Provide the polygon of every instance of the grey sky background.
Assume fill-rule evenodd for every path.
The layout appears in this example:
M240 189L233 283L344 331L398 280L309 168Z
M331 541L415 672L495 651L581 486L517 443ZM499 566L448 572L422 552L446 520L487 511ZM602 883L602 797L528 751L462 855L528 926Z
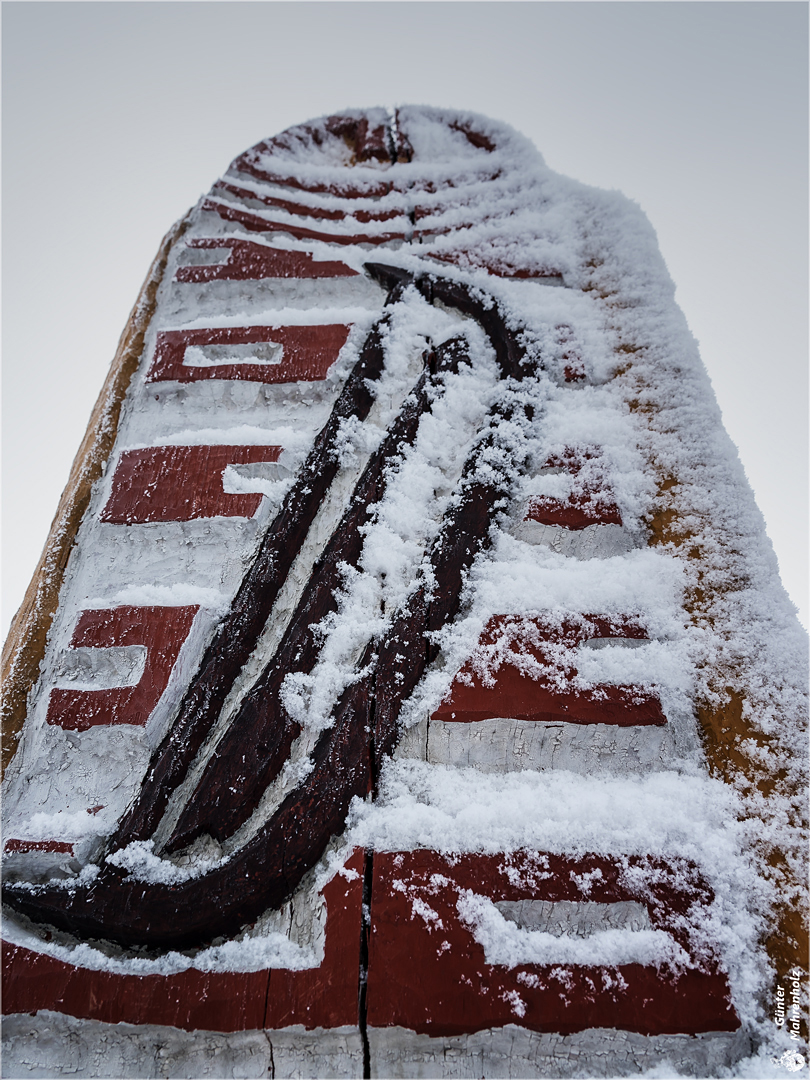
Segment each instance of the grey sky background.
M3 634L25 592L116 344L162 236L243 149L293 124L347 107L412 102L471 109L509 122L535 142L551 168L595 186L618 189L639 203L652 221L686 315L774 542L786 586L808 625L807 584L807 157L807 4L796 3L384 2L102 3L7 2L3 4Z

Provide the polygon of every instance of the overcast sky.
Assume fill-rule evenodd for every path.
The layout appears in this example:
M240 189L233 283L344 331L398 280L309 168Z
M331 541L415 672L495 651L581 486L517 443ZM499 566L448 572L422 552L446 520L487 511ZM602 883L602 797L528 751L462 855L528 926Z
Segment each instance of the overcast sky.
M9 2L3 3L3 633L24 594L120 333L163 234L248 145L308 118L350 107L409 102L471 109L508 122L533 140L552 169L595 186L619 189L639 203L652 221L686 315L775 544L785 584L807 623L807 7L806 3L524 2L122 3Z

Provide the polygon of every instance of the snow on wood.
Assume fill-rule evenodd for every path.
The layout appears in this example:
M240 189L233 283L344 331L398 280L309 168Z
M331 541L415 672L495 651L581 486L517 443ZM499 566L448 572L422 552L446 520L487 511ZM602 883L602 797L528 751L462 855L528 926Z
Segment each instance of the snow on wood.
M277 1075L634 1075L667 1063L684 1074L748 1075L796 1045L796 1027L772 1022L772 995L805 964L806 639L779 581L774 556L646 218L622 196L587 188L550 172L533 146L506 126L472 114L407 107L348 113L303 124L244 152L170 236L128 327L34 582L7 644L9 724L20 740L4 780L4 1013L9 1067L55 1075Z

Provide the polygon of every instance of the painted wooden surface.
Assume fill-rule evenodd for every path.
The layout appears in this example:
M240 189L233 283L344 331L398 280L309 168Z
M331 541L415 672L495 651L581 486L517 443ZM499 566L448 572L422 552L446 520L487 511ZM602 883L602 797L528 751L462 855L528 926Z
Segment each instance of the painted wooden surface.
M144 524L161 521L188 521L196 518L227 517L253 517L264 497L259 492L239 494L226 491L223 474L229 466L276 462L283 448L279 446L216 446L166 446L126 451L119 458L112 481L112 493L101 514L102 521L114 524Z
M167 686L172 670L198 610L197 606L175 607L137 607L126 605L114 609L85 611L80 617L71 640L71 647L100 649L136 645L146 647L147 655L143 675L135 686L98 690L57 688L52 690L48 704L47 722L65 729L82 732L92 726L120 724L145 725Z
M195 239L188 244L185 263L177 268L174 281L185 283L203 283L213 281L244 281L268 278L291 278L296 279L346 277L356 276L356 272L341 261L316 260L308 252L290 251L235 238ZM201 262L197 265L191 260L204 258L198 252L213 252L219 260L212 265Z
M565 1034L590 1028L615 1028L647 1034L735 1030L740 1023L730 1002L728 982L711 961L693 961L694 966L678 975L635 963L604 968L566 963L497 965L486 962L484 950L459 916L459 899L470 893L498 902L527 900L615 903L638 898L649 908L652 926L664 928L688 947L683 916L706 889L692 873L663 872L653 859L649 870L659 871L657 884L639 890L622 881L621 864L599 856L569 857L516 854L512 855L444 857L429 851L375 854L369 961L369 1024L374 1027L399 1026L435 1036L453 1035L515 1023L533 1030Z
M706 900L706 887L689 867L668 868L652 860L655 884L634 886L622 881L621 864L598 856L571 858L523 852L509 855L446 857L432 851L375 853L370 908L367 1001L368 1024L378 1029L396 1025L439 1037L515 1023L533 1030L566 1034L590 1028L616 1027L646 1035L735 1031L740 1025L729 999L729 985L712 960L697 960L677 977L637 964L608 967L523 964L508 968L486 963L483 949L459 917L458 898L468 892L497 901L543 900L610 904L639 899L649 910L651 923L688 948L691 932L685 914L700 918L692 906ZM7 945L4 952L5 1011L30 1012L43 1008L110 1023L164 1024L188 1030L234 1031L301 1024L308 1030L358 1024L363 854L357 851L322 893L327 912L323 961L318 967L297 971L282 968L240 973L208 973L191 969L172 976L135 976L71 966L50 957Z
M315 325L311 326L259 326L160 332L154 359L147 377L150 382L169 380L191 382L203 379L232 379L273 383L323 379L348 337L348 327L337 325ZM239 360L208 366L193 366L187 363L187 349L195 347L199 349L211 346L240 346L264 343L279 344L283 350L279 362L263 364Z
M329 882L322 893L327 912L323 961L317 968L298 970L278 968L254 971L208 972L191 968L170 976L122 974L71 965L46 955L3 943L4 1014L45 1009L109 1023L157 1024L185 1029L231 1032L260 1028L280 1028L301 1023L306 1029L357 1025L359 943L361 924L362 876L362 852L348 859L344 871Z
M559 238L537 208L567 205L545 173L529 211L511 180L498 126L416 110L369 110L303 125L246 151L198 205L168 258L113 446L63 557L68 570L38 682L28 679L30 714L12 774L7 897L18 910L77 939L110 939L111 964L74 965L46 928L4 944L4 1011L21 1015L44 1009L77 1019L73 1039L100 1040L107 1023L193 1033L213 1048L213 1033L272 1031L274 1049L300 1024L315 1072L453 1075L504 1074L519 1059L531 1075L548 1074L581 1051L626 1071L672 1059L689 1069L742 1056L752 1006L717 941L699 945L701 918L718 905L698 865L664 856L597 854L579 842L569 851L520 850L482 835L479 850L440 854L435 837L401 850L385 840L356 851L319 894L311 885L347 824L385 799L388 762L464 775L570 772L584 783L702 770L692 706L661 660L683 630L614 602L600 581L593 607L572 592L563 603L490 607L463 658L449 633L471 616L484 568L510 550L573 579L590 562L608 579L622 561L653 575L642 556L650 528L644 392L619 403L625 444L611 443L604 386L623 376L642 347L626 343L605 314L619 285ZM285 679L316 673L353 576L365 574L363 546L409 447L442 410L442 397L468 363L493 373L475 438L432 490L442 506L405 603L372 614L321 728L312 732L287 713ZM685 965L491 962L460 902L466 896L513 913L543 910L561 944L594 936L621 909L685 949ZM408 380L389 390L403 309L445 317L438 343L424 334ZM578 669L588 649L629 650L637 644L653 659L636 679L583 682ZM136 972L132 948L210 954L224 936L238 959L167 974ZM288 945L313 947L317 961L302 969L252 964L239 939L247 926L263 942L273 926ZM179 879L139 879L107 856L143 842ZM110 761L110 799L87 791L82 762ZM113 687L103 651L144 667ZM428 681L446 680L419 716L403 717ZM456 139L446 160L418 162L440 133ZM98 689L64 675L80 649ZM35 827L23 790L28 783L54 832ZM564 433L550 405L579 417ZM95 860L98 876L62 885ZM592 402L597 423L585 424L582 402ZM453 340L451 363L436 360Z
M483 677L469 665L462 668L452 686L449 699L443 702L430 718L450 723L468 723L500 717L508 717L531 721L562 721L575 724L605 724L626 727L641 725L663 726L666 722L657 693L628 686L601 685L592 689L579 689L573 684L578 674L573 662L562 668L552 646L561 645L572 652L581 643L645 641L646 637L642 628L632 622L609 621L599 617L586 619L578 626L545 626L539 621L520 622L506 617L495 617L485 629L480 645L486 647L504 636L509 638L509 651L494 675ZM522 670L520 665L527 657L545 668L540 672Z

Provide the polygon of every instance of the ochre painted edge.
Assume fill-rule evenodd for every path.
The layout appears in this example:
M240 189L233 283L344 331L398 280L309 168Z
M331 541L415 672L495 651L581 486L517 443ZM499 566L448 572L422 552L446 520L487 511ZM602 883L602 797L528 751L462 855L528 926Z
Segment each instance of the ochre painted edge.
M164 237L126 324L104 384L91 414L86 432L75 458L38 564L20 607L13 619L2 651L2 772L13 758L26 716L28 696L38 677L67 565L80 524L89 504L93 485L101 476L117 435L122 405L131 380L141 359L146 334L156 308L158 290L163 278L171 249L186 230L190 221L190 211Z
M765 802L749 808L749 815L766 821L765 805L776 787L786 778L784 767L775 772L743 749L747 746L768 747L773 740L757 726L755 710L746 710L746 673L738 664L721 666L718 662L707 671L708 681L721 704L699 699L694 702L703 751L710 775L737 789L756 791ZM690 498L690 486L658 463L651 462L657 476L657 490L648 526L650 546L667 548L695 569L685 594L685 610L693 624L713 626L724 590L702 572L703 556L700 539L683 522L702 517ZM797 968L806 971L810 939L805 898L805 884L780 845L763 833L762 849L755 854L762 876L771 883L779 898L775 906L771 928L761 941L774 968L772 990L790 980L790 973ZM652 416L653 410L634 399L627 401L631 411ZM726 549L727 564L735 566L734 556ZM787 723L801 723L801 718L784 716ZM626 374L632 365L628 362L616 374ZM803 1037L808 1036L802 1020Z

